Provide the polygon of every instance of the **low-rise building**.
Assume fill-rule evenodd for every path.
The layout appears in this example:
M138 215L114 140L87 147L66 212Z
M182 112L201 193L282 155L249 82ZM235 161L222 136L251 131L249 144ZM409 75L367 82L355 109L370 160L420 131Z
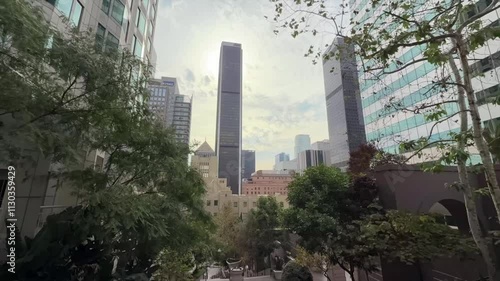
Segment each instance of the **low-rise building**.
M243 182L242 187L242 194L249 195L283 195L287 196L288 192L288 187L289 183L293 180L292 174L288 171L274 171L258 170L257 172L253 173L251 178Z

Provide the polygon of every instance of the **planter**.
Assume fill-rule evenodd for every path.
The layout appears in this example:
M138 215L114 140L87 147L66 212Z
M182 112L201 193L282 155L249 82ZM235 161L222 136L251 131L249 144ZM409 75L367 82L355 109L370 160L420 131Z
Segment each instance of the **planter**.
M273 275L275 280L281 280L282 276L282 271L280 270L273 270Z
M230 281L243 281L243 270L239 269L234 269L230 271Z

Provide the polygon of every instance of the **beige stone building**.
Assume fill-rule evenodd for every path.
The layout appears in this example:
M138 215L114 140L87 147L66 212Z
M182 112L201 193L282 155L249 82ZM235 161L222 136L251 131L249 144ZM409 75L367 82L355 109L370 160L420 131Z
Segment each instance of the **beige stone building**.
M282 194L247 194L239 195L233 194L227 183L227 179L217 177L217 158L214 151L207 142L204 142L195 152L191 159L191 166L197 169L203 177L206 185L207 192L205 196L205 209L212 215L217 216L225 205L230 205L234 211L237 214L244 218L247 216L251 209L256 208L259 197L272 196L276 198L280 205L286 208L288 204L286 195Z

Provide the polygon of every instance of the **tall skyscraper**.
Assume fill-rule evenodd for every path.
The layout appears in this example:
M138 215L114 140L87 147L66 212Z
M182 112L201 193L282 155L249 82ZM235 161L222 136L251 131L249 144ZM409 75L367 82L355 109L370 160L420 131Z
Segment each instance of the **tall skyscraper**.
M287 154L283 152L278 154L275 157L275 165L276 165L281 162L288 161L290 161L290 157L289 154Z
M337 37L326 52L327 53L341 54L339 56L335 56L328 60L323 61L324 82L326 101L328 126L330 145L329 153L330 161L334 166L341 168L346 168L348 163L350 152L356 150L360 145L366 141L358 79L356 61L354 54L354 46L345 44L343 38Z
M216 130L216 152L218 159L218 166L219 178L228 178L228 184L234 194L241 194L241 154L242 132L242 51L241 44L236 43L222 42L220 50L218 93L217 115Z
M252 173L254 173L256 168L255 151L253 150L242 150L242 179L247 179L251 178Z
M300 134L295 136L295 142L294 153L294 157L296 158L300 152L310 149L311 149L311 146L310 135Z
M148 101L150 110L155 113L165 126L174 128L176 132L176 139L180 142L189 144L191 121L191 117L192 101L190 97L180 94L176 78L166 77L161 77L161 79L152 79L149 83L149 88L151 92L151 95Z

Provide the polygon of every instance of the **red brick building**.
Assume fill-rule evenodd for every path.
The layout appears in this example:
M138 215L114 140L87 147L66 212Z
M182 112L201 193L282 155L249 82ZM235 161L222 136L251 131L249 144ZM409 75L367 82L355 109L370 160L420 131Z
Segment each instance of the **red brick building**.
M292 181L293 177L289 172L285 171L273 171L259 170L252 174L251 178L243 182L242 187L242 194L253 195L272 195L276 194L287 195L288 193L288 184Z

